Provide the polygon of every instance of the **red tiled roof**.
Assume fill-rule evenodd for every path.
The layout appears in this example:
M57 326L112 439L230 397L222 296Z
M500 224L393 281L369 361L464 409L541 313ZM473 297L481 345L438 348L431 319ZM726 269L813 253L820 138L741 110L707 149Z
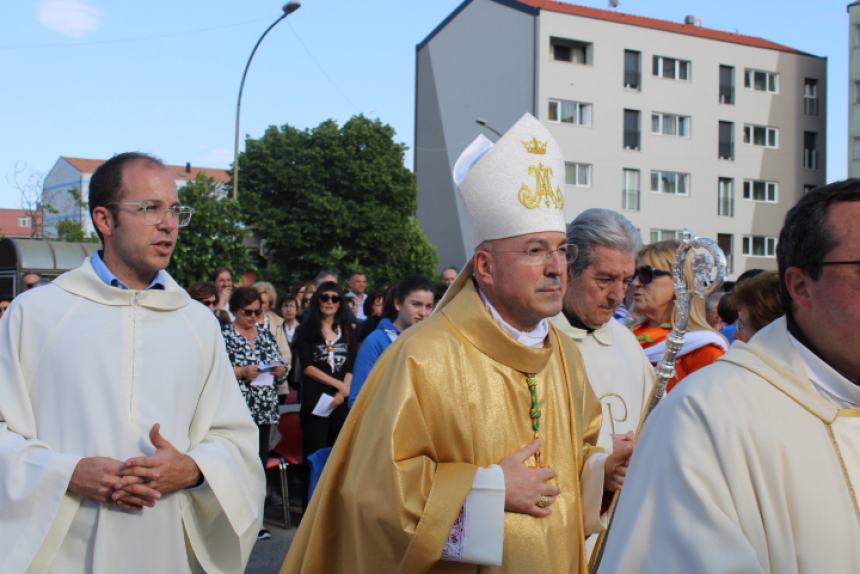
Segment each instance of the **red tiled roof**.
M206 176L220 183L226 183L230 180L227 173L224 169L191 166L190 172L186 172L186 167L177 165L169 165L167 166L174 178L178 180L187 179L194 179L198 173L202 173ZM82 173L92 174L105 160L100 160L80 158L75 158L63 156L64 161L65 160Z
M34 226L38 224L41 218L39 211L32 214L29 211L21 209L12 209L0 208L0 236L13 237L30 237ZM31 221L31 227L18 227L18 219L21 216L29 216L36 221Z
M535 8L541 9L636 26L655 29L698 37L750 46L760 48L805 55L812 55L802 51L757 37L726 32L702 27L697 25L677 23L670 21L644 17L608 10L599 9L550 0L516 0L520 3Z

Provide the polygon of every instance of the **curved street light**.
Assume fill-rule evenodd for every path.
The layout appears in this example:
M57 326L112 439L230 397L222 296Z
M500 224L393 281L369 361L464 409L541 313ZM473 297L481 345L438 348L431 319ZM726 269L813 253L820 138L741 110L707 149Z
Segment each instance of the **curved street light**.
M479 116L474 121L479 125L492 132L500 138L503 137L501 133L489 124L485 118Z
M235 125L235 138L233 170L232 195L233 199L238 199L239 150L240 140L240 113L243 89L247 73L252 60L259 46L268 33L279 23L292 13L302 6L300 0L291 0L282 7L282 13L263 33L259 38L250 54L245 66L240 84L237 101Z

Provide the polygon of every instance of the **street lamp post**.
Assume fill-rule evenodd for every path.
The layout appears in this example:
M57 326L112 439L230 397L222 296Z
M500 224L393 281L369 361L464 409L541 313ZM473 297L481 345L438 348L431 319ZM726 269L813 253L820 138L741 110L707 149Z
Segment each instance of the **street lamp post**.
M474 121L479 125L492 132L500 138L502 137L502 134L490 125L485 118L479 116Z
M239 149L240 141L240 114L242 97L244 85L247 73L252 60L259 46L268 33L279 23L283 20L290 14L300 8L301 4L300 0L291 0L282 7L282 13L263 33L259 38L250 54L245 66L240 84L238 95L236 110L235 129L235 138L233 170L232 195L233 199L238 199Z

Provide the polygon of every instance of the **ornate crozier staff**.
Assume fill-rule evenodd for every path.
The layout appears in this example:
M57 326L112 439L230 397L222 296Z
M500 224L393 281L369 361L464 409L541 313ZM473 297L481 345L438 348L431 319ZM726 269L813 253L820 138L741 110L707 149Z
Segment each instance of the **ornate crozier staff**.
M675 309L671 333L667 337L666 348L656 371L657 379L651 400L640 419L636 433L637 438L646 419L665 395L665 390L669 381L675 374L675 359L683 344L689 320L692 301L694 296L704 298L718 289L722 284L726 275L726 257L716 242L708 238L694 237L688 230L684 228L673 267L673 278L675 294ZM608 512L609 521L606 530L599 535L590 562L591 573L596 573L601 561L606 539L611 528L620 492L615 491ZM687 283L685 269L690 252L694 252L691 264L691 286Z

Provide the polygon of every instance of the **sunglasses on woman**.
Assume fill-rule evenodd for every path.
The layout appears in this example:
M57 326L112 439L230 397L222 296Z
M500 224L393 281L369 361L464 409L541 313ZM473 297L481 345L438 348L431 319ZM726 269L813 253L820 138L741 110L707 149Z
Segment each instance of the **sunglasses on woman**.
M651 283L656 278L662 276L672 276L671 272L653 268L650 264L649 265L641 266L636 269L633 277L634 279L638 277L639 281L643 286Z
M250 309L244 308L246 309L241 309L241 311L246 317L254 316L258 317L262 315L263 312L262 309Z
M322 294L319 298L320 301L324 303L341 303L341 296L334 294Z

